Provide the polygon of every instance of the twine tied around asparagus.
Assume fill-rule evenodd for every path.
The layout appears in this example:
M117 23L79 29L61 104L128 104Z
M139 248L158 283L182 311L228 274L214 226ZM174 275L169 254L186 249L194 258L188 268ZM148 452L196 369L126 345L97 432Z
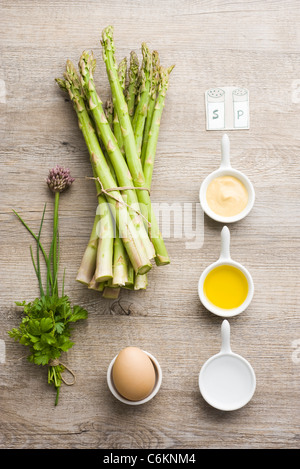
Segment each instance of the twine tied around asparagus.
M52 367L59 366L59 365L64 367L73 377L73 381L66 381L62 375L61 377L61 381L62 379L63 383L69 386L75 384L76 380L76 376L74 372L58 359L52 359L48 361L48 366L54 366Z
M104 194L109 197L114 199L116 201L123 204L129 208L129 209L134 211L139 215L144 218L144 219L149 226L151 226L151 224L147 218L138 210L129 205L123 200L119 200L118 198L108 192L114 191L133 190L147 190L150 196L150 192L149 188L145 187L140 187L124 186L105 189L104 188L102 183L99 177L88 177L88 179L92 179L97 181L99 183L101 190L97 193L97 197L100 195Z

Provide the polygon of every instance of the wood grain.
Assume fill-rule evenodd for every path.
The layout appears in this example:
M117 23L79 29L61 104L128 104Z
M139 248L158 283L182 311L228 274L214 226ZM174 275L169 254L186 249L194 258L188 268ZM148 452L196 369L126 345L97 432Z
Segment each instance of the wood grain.
M284 2L206 0L96 1L33 1L11 2L3 0L0 7L0 79L6 83L6 102L0 102L1 194L0 226L1 290L0 337L6 344L6 361L0 364L0 448L269 448L299 448L299 362L294 344L300 339L299 321L300 292L299 233L300 224L299 105L292 97L293 82L300 78L299 57L299 4L291 0ZM99 42L102 29L109 24L114 24L117 55L119 60L133 49L139 53L142 40L159 51L163 64L177 64L171 77L161 128L153 179L152 201L196 208L201 180L219 164L221 132L206 132L205 126L204 92L208 87L237 84L250 90L251 127L249 131L230 132L233 165L247 174L254 184L256 195L255 207L247 218L231 227L231 255L251 271L255 285L254 299L247 311L230 321L232 348L250 361L257 375L257 388L251 403L234 413L222 413L204 403L198 389L198 374L203 363L213 354L219 352L221 319L206 311L198 300L197 283L202 270L219 256L221 226L205 217L199 217L199 246L195 249L186 249L187 238L174 237L174 223L166 241L172 261L170 266L151 269L147 292L124 292L118 301L105 300L74 281L92 225L96 201L94 187L86 178L91 172L87 151L71 107L53 80L62 75L67 57L77 63L83 49L93 49L97 59L96 80L101 99L106 100L109 90ZM13 207L37 230L44 202L48 203L44 237L51 233L52 204L44 180L49 169L57 163L68 166L76 181L61 203L61 265L66 266L66 290L73 302L83 305L89 312L89 320L76 326L73 333L75 344L65 359L77 376L76 386L62 388L59 407L53 408L54 391L47 385L45 371L28 363L23 348L8 338L7 331L18 323L19 313L14 301L33 298L39 293L29 254L30 238L13 214ZM113 356L125 345L140 346L156 356L163 368L163 383L159 394L148 404L135 408L124 406L111 396L106 383L106 370Z

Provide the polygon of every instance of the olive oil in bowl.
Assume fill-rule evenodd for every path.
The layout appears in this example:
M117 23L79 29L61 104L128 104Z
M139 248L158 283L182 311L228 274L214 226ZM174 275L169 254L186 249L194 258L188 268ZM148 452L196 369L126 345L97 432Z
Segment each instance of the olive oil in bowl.
M237 308L243 304L247 297L249 288L247 279L241 270L231 265L224 264L216 267L209 272L204 281L204 292L208 300L214 305L223 309L230 309Z

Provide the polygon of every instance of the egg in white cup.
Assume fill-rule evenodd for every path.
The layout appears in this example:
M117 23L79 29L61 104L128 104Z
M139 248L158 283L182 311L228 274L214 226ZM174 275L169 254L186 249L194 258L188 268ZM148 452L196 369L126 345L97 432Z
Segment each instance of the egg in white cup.
M114 357L109 366L107 372L107 380L108 386L113 396L123 403L133 406L141 405L151 400L158 392L161 386L162 380L162 371L159 363L153 355L136 347L125 347L119 354Z

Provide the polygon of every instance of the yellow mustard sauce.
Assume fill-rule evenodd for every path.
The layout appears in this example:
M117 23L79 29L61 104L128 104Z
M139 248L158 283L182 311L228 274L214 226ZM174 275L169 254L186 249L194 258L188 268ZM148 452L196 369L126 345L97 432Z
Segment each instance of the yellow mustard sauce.
M246 299L248 294L248 282L245 276L241 270L231 265L221 265L209 272L204 281L204 292L208 300L215 306L225 309L231 309L239 307Z
M206 194L207 203L211 210L218 215L228 217L237 215L243 211L247 205L248 201L248 193L246 188L242 182L238 178L231 176L221 176L212 180L208 186Z

